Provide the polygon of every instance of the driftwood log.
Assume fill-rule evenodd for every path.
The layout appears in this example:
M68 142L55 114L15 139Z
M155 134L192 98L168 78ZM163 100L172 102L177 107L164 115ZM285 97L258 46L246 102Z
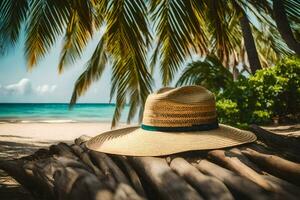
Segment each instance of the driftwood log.
M295 156L295 159L299 162L300 162L300 158L299 154L300 150L300 138L298 137L293 137L286 135L273 133L264 129L259 126L255 125L251 125L250 127L252 131L256 133L257 138L263 142L267 145L274 148L277 148L277 151L281 151L288 156L289 155Z
M285 142L282 147L276 138L272 139L272 134L259 128L259 138L271 138L266 144L259 142L252 144L220 150L190 152L164 157L129 157L113 155L86 150L85 143L90 137L84 136L76 139L74 143L70 145L63 143L51 146L47 149L41 149L32 155L20 159L5 161L0 161L0 169L4 170L26 188L37 199L56 199L61 200L70 199L79 200L83 199L88 200L111 199L115 200L168 199L219 199L223 200L244 199L299 199L300 193L300 164L296 161L299 156L291 153L299 147L294 146L287 156L277 149L287 148ZM298 142L293 140L294 145Z

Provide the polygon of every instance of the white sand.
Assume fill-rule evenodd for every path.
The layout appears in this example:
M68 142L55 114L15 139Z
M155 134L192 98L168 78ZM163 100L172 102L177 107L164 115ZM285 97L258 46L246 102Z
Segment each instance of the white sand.
M33 140L73 140L77 137L82 135L86 135L93 136L106 131L110 130L110 123L102 123L97 123L6 123L0 124L0 136L18 136L26 138L30 138Z
M49 147L52 144L60 142L73 142L74 140L82 135L94 136L103 133L103 132L111 130L111 123L99 123L101 122L85 123L82 122L78 123L36 123L0 123L0 160L3 159L15 158L31 154L32 153L39 148ZM126 126L124 123L117 128L121 128Z

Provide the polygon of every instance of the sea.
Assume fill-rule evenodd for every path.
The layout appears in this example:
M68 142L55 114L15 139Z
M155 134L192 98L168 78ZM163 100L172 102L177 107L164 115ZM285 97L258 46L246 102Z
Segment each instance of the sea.
M115 108L115 104L107 104L103 103L99 104L91 103L79 103L75 105L71 110L68 103L0 103L0 123L12 123L16 122L21 123L29 123L34 122L49 123L82 122L111 122ZM126 118L129 110L126 105L122 114L120 122L126 122Z

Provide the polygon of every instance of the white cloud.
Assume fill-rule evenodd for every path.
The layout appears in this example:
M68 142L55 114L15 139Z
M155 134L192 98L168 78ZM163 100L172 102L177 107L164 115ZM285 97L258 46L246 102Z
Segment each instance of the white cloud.
M36 93L42 94L49 93L53 93L55 90L57 86L55 85L50 85L44 84L46 85L37 86L36 91L38 92Z
M22 78L18 83L12 84L5 86L1 87L1 91L2 89L5 95L6 94L13 95L11 94L20 95L26 95L31 93L32 91L32 86L30 80L26 78Z
M52 93L56 90L57 86L55 85L47 85L49 84L40 85L35 88L33 87L31 82L29 79L25 78L24 78L19 81L19 82L12 84L4 86L0 85L0 93L6 95L20 95L39 94Z

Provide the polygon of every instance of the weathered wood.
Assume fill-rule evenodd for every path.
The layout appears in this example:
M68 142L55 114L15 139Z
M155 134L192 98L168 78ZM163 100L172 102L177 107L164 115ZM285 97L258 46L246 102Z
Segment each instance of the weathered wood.
M84 135L80 136L80 137L75 139L74 142L76 145L80 145L89 140L90 138L91 140L91 137L86 135Z
M240 149L236 148L231 148L233 149L229 149L228 151L230 155L230 157L234 157L238 159L244 164L246 165L259 174L262 174L263 176L264 173L256 164L248 159L248 157L243 154L242 153Z
M120 183L117 188L113 199L116 200L141 200L145 199L143 198L137 194L135 190L131 189L133 188L123 183Z
M129 185L129 181L123 172L113 161L109 156L103 153L93 151L89 151L89 153L91 157L97 165L97 166L103 170L104 174L110 174L113 176L117 183L124 183L128 185Z
M272 174L279 177L289 181L297 185L300 185L300 165L299 163L295 163L277 156L275 155L271 155L263 154L251 149L247 149L242 151L245 155L246 155L256 163L263 169L271 174Z
M129 157L105 154L88 150L85 146L85 138L70 146L64 143L53 145L49 149L42 149L29 156L11 161L0 161L0 168L5 170L24 186L38 199L70 199L74 200L83 199L91 200L104 199L122 200L161 199L276 199L297 199L300 195L300 189L295 184L299 183L299 164L270 154L275 149L268 149L258 143L225 150L201 151L173 155L165 158L141 157ZM220 166L205 160L207 157Z
M222 150L213 150L208 153L209 157L210 158L226 168L230 169L231 171L235 172L239 175L244 177L254 182L258 185L266 190L271 191L277 199L283 199L287 197L289 197L289 199L298 199L294 195L287 193L284 188L282 188L279 184L269 180L263 175L258 173L243 163L232 154L231 152Z
M264 178L270 182L273 186L273 187L277 189L277 192L281 192L284 197L281 198L284 199L299 199L300 193L300 187L298 187L284 180L274 176L267 174L269 175L264 175Z
M88 153L83 150L79 145L74 144L74 145L71 146L71 148L78 157L79 158L80 158L82 162L88 166L96 175L99 178L103 178L104 176L103 172L95 165L94 164L91 160L91 159Z
M107 182L105 183L111 187L109 188L116 188L117 186L117 181L114 177L112 172L109 166L104 160L99 157L97 157L97 154L90 152L89 153L93 162L102 172L104 176L102 180L101 181Z
M79 145L75 144L72 144L71 147L73 151L77 156L82 154L84 152L83 148Z
M32 161L35 160L47 158L51 155L50 154L49 149L46 149L43 148L39 149L31 155L23 157L22 160Z
M225 184L237 200L238 199L254 199L252 200L261 199L269 199L268 196L272 194L267 192L262 188L260 187L256 184L248 179L242 177L228 170L217 165L206 160L199 160L198 163L194 163L194 166L204 173L215 177L217 178Z
M54 199L54 194L44 188L44 184L39 181L34 175L32 171L33 165L30 166L27 161L23 159L22 159L17 160L5 161L0 161L0 169L4 170L11 176L28 190L32 195L34 197L37 199L44 199L49 200Z
M141 181L138 175L134 169L133 168L128 161L125 156L118 156L116 155L112 157L116 162L121 169L122 169L129 179L131 184L132 184L133 188L137 191L137 193L143 197L145 197L145 192L142 185Z
M67 144L63 143L60 143L56 145L51 145L49 148L50 153L58 155L63 157L67 157L75 159L77 159L76 155L74 154L72 149Z
M137 199L135 200L144 199L140 196L144 196L144 193L140 191L142 190L136 192L131 186L126 178L123 173L115 163L107 156L106 155L98 158L95 158L98 160L97 164L101 158L103 160L102 161L106 163L107 168L105 169L111 169L111 174L116 178L112 180L111 181L112 176L107 176L107 172L105 175L101 170L100 172L101 169L96 167L92 162L90 158L90 155L94 153L92 153L88 154L87 152L83 152L81 153L81 157L82 161L92 168L94 172L103 183L108 186L113 190L115 191L115 195L114 198L115 200L122 199ZM118 185L117 188L113 187L118 181Z
M178 199L182 200L189 199L189 200L193 199L197 200L198 199L203 199L185 180L176 175L168 165L164 158L144 157L130 157L129 159L131 163L132 163L139 174L141 176L147 181L147 185L154 188L158 195L160 199L170 199L174 200Z
M272 185L259 174L251 168L246 165L242 162L236 157L231 152L222 150L213 150L208 153L208 158L209 158L214 161L228 169L229 169L234 172L241 176L242 176L254 182L266 190L273 190Z
M283 158L289 160L293 162L299 163L300 161L300 156L296 154L286 151L286 150L279 147L275 148L277 147L266 146L266 144L262 143L259 140L258 142L249 144L244 146L241 146L239 149L242 151L248 149L252 149L258 152L265 154L273 154ZM250 157L246 156L247 157L249 158ZM254 163L253 160L252 162ZM257 163L256 165L258 166Z
M205 175L202 173L196 168L182 158L176 158L171 161L170 166L174 171L175 171L182 177L191 185L200 192L200 194L205 198L203 199L214 200L230 200L234 199L233 197L225 185L219 180L213 177Z
M283 148L287 151L291 152L293 154L298 154L300 151L300 139L295 137L291 137L284 135L276 134L268 131L256 125L251 125L250 127L252 131L256 134L257 138L262 141L266 144L273 147L278 148Z
M83 199L96 199L97 195L112 194L110 190L97 179L95 175L87 170L85 166L78 161L70 158L71 157L64 157L56 156L45 159L30 161L25 160L7 161L0 165L0 168L4 169L8 172L33 193L37 199L72 199L76 200Z
M97 179L95 175L90 173L86 170L67 167L58 171L54 175L56 196L58 200L63 200L67 199L78 200L87 199L91 200L98 199L108 199L108 200L112 199L113 194L111 190L110 190Z
M55 156L46 160L41 160L41 162L36 162L32 171L39 174L40 179L48 180L50 181L49 188L50 192L52 186L55 196L56 197L52 199L72 199L76 200L83 199L97 199L99 195L107 197L112 196L112 192L105 184L101 183L91 171L81 162L72 158L66 157L60 157Z
M90 168L86 167L88 166L86 165L82 162L80 161L82 160L77 160L72 158L64 157L54 155L53 158L58 162L62 165L66 167L70 167L75 168L83 169L92 173L92 169L91 171ZM52 159L52 157L51 157L49 158L48 159L48 160ZM42 159L41 162L43 162Z
M81 146L74 144L76 145L72 145L72 149L73 149L75 153L81 160L84 163L90 168L93 170L93 171L101 181L102 182L106 185L113 190L116 190L118 180L120 184L121 183L125 183L118 189L118 194L124 194L113 198L124 198L129 195L131 199L131 197L137 199L141 199L141 197L132 189L130 185L128 185L128 182L123 173L113 162L107 155L101 154L101 157L97 152L91 153L87 153L91 151L87 150L84 150ZM93 159L89 156L94 155ZM126 191L121 191L124 190Z

